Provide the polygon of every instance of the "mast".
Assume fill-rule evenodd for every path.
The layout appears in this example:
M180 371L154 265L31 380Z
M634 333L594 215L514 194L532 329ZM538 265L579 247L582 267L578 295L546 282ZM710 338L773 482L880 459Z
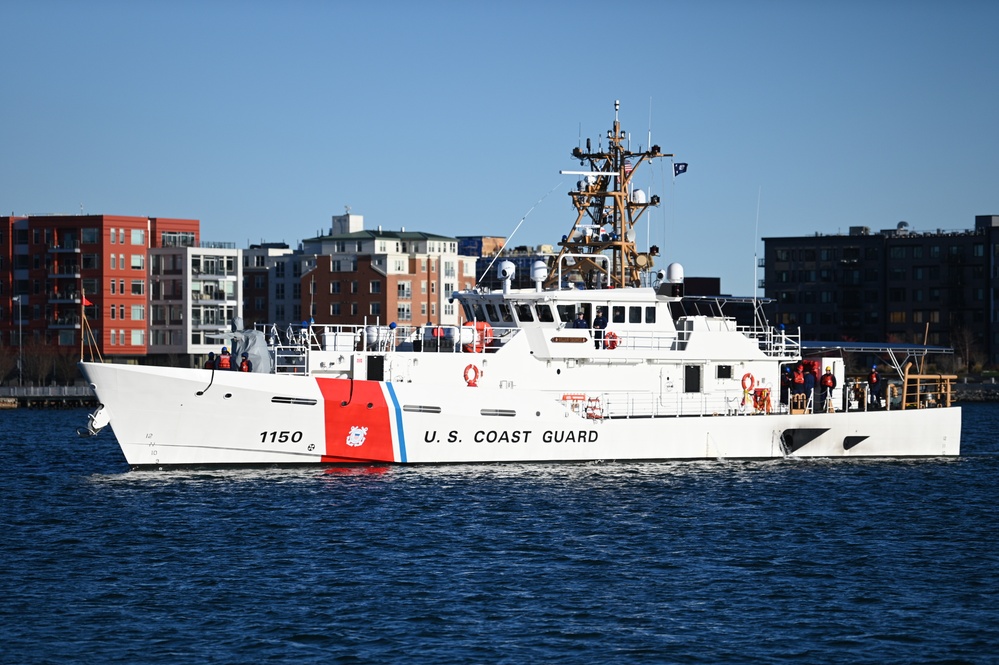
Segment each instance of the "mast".
M564 171L560 173L582 176L575 190L568 192L578 215L571 230L559 243L560 251L553 260L545 286L559 288L559 274L576 274L588 287L607 286L618 288L641 285L640 273L652 269L653 258L659 254L657 246L641 254L636 247L636 224L649 207L658 205L661 199L655 195L648 197L643 191L632 188L632 179L640 166L649 160L674 156L662 153L658 144L645 151L633 152L627 147L627 135L620 125L618 114L620 102L615 100L615 117L612 129L607 132L608 147L592 152L590 139L587 139L585 153L579 146L573 149L572 156L590 170Z

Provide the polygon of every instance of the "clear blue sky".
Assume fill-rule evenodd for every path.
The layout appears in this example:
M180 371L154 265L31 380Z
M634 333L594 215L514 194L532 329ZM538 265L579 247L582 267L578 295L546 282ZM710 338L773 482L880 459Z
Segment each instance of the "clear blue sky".
M368 225L452 235L508 235L541 197L512 244L554 243L575 219L567 192L576 180L558 172L579 167L569 154L580 138L604 136L612 124L614 99L620 99L622 125L642 147L651 139L691 166L673 183L667 170L643 174L665 201L639 236L663 247L663 262L680 261L689 276L720 276L724 291L748 296L754 284L754 252L762 256L760 237L845 232L855 224L883 230L907 220L914 231L971 228L975 214L999 214L999 2L751 1L255 2L142 2L11 0L1 3L0 208L4 214L89 213L199 218L205 240L297 242L329 228L330 218L349 205Z

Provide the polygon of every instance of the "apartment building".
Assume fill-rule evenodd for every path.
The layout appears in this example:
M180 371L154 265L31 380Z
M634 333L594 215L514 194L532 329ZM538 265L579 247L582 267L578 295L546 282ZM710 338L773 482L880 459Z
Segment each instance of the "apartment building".
M817 234L809 236L764 238L764 296L773 299L777 321L789 327L800 327L805 340L893 341L953 347L959 356L968 361L991 365L999 365L999 216L976 216L973 229L952 231L912 229L905 221L875 233L865 226L850 227L848 234Z
M84 347L87 353L96 353L122 362L133 361L147 354L149 345L147 312L149 287L146 255L150 248L177 244L196 245L200 230L199 220L107 215L37 215L0 218L0 333L6 341L24 340L25 345L35 343L67 349Z

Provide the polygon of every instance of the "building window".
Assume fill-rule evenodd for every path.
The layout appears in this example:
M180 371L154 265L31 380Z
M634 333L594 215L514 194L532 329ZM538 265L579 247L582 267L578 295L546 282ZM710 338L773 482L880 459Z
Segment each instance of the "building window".
M143 269L144 265L145 255L139 254L132 254L131 257L131 269Z
M110 293L113 295L117 294L116 293L116 280L112 279L110 281Z
M117 337L116 332L113 328L111 331L110 329L110 345L116 345L117 343Z
M145 320L145 305L131 305L131 316L132 320Z
M370 285L370 293L377 294L381 293L381 282L378 280L371 280Z
M351 291L349 291L353 294L357 294L359 291L359 283L356 281L352 281L351 284Z
M110 269L113 270L117 269L116 255L112 254L110 256Z
M145 229L131 229L131 244L145 246Z
M111 305L109 309L110 313L110 319L115 321L116 317L116 309L114 305ZM112 330L112 334L113 336L113 332Z
M334 303L330 305L330 315L335 317L339 316L341 312L341 308L339 303Z
M134 346L140 346L144 345L145 333L145 329L135 329L131 331L131 344Z
M369 314L373 316L381 316L381 303L377 302L373 302L369 304Z
M121 320L125 320L125 305L121 304L123 305L119 305L119 319Z

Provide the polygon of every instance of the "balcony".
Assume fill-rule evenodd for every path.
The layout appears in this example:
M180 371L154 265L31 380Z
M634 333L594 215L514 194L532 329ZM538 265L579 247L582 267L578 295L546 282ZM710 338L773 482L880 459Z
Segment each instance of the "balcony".
M48 329L81 329L80 318L77 314L70 316L63 316L48 320Z
M75 266L61 266L55 271L50 270L47 276L51 279L80 279L81 275L79 265Z
M72 253L79 254L81 250L79 241L68 242L55 244L50 244L47 251L51 254L55 253L58 254Z

